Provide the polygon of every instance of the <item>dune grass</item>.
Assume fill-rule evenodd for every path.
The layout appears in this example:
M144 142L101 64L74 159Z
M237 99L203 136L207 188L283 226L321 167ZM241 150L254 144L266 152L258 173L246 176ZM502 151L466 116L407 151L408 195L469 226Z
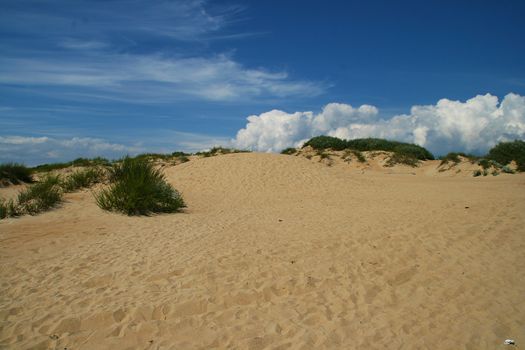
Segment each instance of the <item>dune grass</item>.
M0 164L0 183L5 185L12 184L30 183L33 181L31 173L31 169L27 168L25 165L17 163L7 163L3 164Z
M75 166L79 167L81 166L85 167L94 166L110 166L111 162L108 159L100 157L94 158L78 158L74 160L69 162L53 163L41 164L30 169L34 172L49 172L54 170L58 170L66 168Z
M100 167L92 167L76 171L71 174L59 183L64 192L73 192L80 189L84 188L88 188L94 185L94 184L102 182L105 178L105 171Z
M62 200L62 191L60 187L60 180L58 176L54 176L48 175L39 182L29 186L29 187L19 193L17 200L16 211L18 215L25 214L35 215L36 214L45 211L58 205Z
M110 177L112 184L95 195L96 200L99 207L105 210L117 212L121 212L128 215L148 215L152 213L169 213L178 211L185 206L182 196L169 184L166 181L165 177L159 169L155 169L152 164L142 159L137 159L126 157L111 170Z

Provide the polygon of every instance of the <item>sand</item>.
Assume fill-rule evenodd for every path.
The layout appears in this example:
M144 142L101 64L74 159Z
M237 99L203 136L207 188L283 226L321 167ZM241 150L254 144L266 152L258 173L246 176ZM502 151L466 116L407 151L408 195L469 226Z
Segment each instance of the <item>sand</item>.
M165 169L169 181L182 192L188 207L183 213L148 217L129 217L100 211L89 191L68 194L61 208L39 215L0 221L0 349L400 349L503 349L505 338L515 339L518 348L525 345L525 174L480 177L445 175L436 170L438 163L431 162L416 170L406 167L384 168L342 163L330 166L300 157L265 154L233 154L195 160Z

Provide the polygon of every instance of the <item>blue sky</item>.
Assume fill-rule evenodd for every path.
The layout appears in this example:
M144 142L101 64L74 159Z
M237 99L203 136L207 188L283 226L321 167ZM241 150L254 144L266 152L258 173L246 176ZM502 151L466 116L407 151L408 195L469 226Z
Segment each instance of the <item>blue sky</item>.
M525 3L521 1L253 1L49 0L45 1L3 0L0 6L0 161L17 161L29 164L66 160L80 156L102 155L112 158L128 153L184 150L193 151L220 144L237 146L262 151L277 151L282 147L299 144L305 138L321 133L343 137L378 136L419 143L440 154L452 147L481 153L496 142L525 136ZM475 140L484 136L486 143Z

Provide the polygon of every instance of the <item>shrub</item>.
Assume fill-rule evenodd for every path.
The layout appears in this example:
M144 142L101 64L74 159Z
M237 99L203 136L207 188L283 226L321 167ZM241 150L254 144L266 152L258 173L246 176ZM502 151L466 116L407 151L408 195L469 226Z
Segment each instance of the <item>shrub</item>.
M95 184L103 181L105 176L104 172L101 168L97 167L94 167L86 169L77 171L68 176L66 179L61 182L61 186L65 192L72 192L79 189L90 187Z
M33 215L51 208L54 207L62 201L62 193L59 185L60 181L58 176L47 176L41 180L41 181L30 186L26 189L20 192L18 196L18 208L20 213L27 213Z
M303 146L303 148L309 146L317 150L327 149L329 148L335 150L343 150L348 147L346 141L340 139L335 137L327 136L318 136L312 138L306 142Z
M520 140L516 140L512 142L501 142L497 145L492 148L487 155L487 158L495 161L503 165L508 165L510 162L515 161L518 167L518 171L525 171L525 141Z
M479 170L475 170L473 173L473 176L476 177L481 176L482 174L481 170L477 169Z
M478 160L478 165L480 165L484 170L490 168L491 166L491 162L487 159L483 159L485 158Z
M295 148L291 147L289 148L287 148L281 151L281 154L290 155L292 155L296 153L298 151Z
M181 196L171 185L167 183L164 176L160 170L155 168L149 163L142 159L133 159L126 156L120 164L116 165L112 171L111 176L112 183L109 188L103 190L95 196L98 206L105 210L121 212L130 215L147 215L151 213L166 212L176 212L185 205Z
M515 172L514 170L507 165L506 165L502 167L501 170L503 173L514 174Z
M303 147L310 146L314 149L325 149L329 148L335 150L353 149L360 151L374 151L378 150L397 153L403 156L415 158L421 160L431 160L435 158L429 151L422 147L417 145L382 139L374 138L357 139L345 141L335 137L325 136L318 136L311 139L304 144Z
M182 155L184 156L178 156L177 159L182 163L184 163L190 161L190 159L186 156Z
M31 170L25 166L21 164L17 163L6 163L4 164L0 164L0 184L19 184L23 182L28 183L32 182Z
M422 160L431 160L435 158L429 151L422 147L414 144L405 143L401 142L375 138L367 138L363 139L356 139L347 141L347 148L355 149L361 151L373 151L377 150L398 153L402 155L413 157Z

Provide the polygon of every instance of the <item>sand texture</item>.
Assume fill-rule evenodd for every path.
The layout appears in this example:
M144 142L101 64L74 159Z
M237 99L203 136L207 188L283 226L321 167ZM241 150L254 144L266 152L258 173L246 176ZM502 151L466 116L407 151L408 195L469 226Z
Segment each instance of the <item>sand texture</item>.
M145 217L130 217L100 211L89 191L68 194L62 207L44 214L0 221L0 349L424 349L504 349L506 337L516 340L517 348L525 348L525 174L478 177L439 172L435 161L414 170L409 167L382 168L376 165L350 165L342 161L331 166L299 156L242 153L198 159L183 164L164 168L170 183L182 192L188 207L183 213Z

